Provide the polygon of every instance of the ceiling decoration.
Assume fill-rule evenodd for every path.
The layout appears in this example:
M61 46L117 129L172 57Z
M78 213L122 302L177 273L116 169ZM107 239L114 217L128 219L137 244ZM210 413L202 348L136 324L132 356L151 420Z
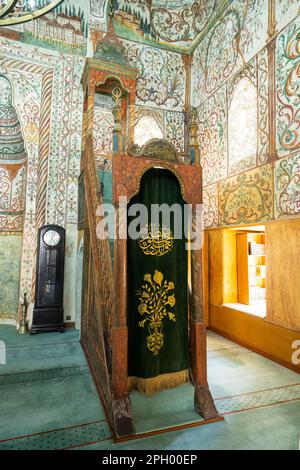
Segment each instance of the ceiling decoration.
M10 26L27 22L44 15L48 13L62 3L65 0L1 0L0 5L0 26Z
M150 41L165 44L181 45L185 46L190 44L208 25L212 17L220 3L216 0L113 0L114 20L114 24L118 35L127 39L131 39L146 43Z
M192 41L198 33L202 32L216 7L217 0L200 0L196 1L180 2L175 1L165 2L157 1L152 3L151 18L151 26L153 31L158 37L167 42Z

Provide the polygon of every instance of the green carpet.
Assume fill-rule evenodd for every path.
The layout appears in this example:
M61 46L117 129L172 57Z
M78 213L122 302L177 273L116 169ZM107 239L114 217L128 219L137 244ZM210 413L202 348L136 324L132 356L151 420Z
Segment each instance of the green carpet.
M7 349L7 365L0 365L0 450L54 449L158 449L298 449L300 432L300 379L299 375L210 332L208 339L208 362L209 382L218 409L225 417L225 421L136 440L120 444L114 444L88 367L80 345L78 332L70 330L63 334L58 333L19 337L12 326L0 326L0 340L5 341ZM163 429L182 423L191 423L202 420L193 410L193 388L188 384L177 388L164 391L151 398L142 396L135 392L130 394L134 422L137 433L148 432L158 428Z
M115 444L111 441L106 441L80 448L80 450L116 450L120 451L129 450L168 450L172 451L181 450L299 450L300 420L300 401L292 403L263 408L256 410L227 415L225 421L216 422L195 428L191 428L127 442L120 444Z

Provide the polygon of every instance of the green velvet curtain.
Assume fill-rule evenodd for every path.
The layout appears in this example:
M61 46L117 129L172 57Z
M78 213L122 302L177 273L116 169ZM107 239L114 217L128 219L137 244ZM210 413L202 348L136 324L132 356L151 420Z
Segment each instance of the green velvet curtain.
M176 386L189 380L188 314L188 264L185 238L174 239L174 226L175 220L172 215L169 227L164 226L161 216L158 224L154 224L150 217L152 204L167 204L171 206L175 203L180 204L183 212L184 202L181 195L180 186L175 176L166 170L158 169L152 169L147 172L142 179L140 193L133 199L132 203L144 204L148 209L149 216L148 225L141 227L140 238L136 240L128 239L128 320L129 342L129 390L135 389L145 394L150 395L159 390ZM128 217L128 225L133 221Z

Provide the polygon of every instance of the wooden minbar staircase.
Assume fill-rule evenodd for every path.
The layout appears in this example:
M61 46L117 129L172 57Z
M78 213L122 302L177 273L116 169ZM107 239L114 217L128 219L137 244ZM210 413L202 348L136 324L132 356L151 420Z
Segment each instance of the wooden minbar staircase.
M176 176L180 183L184 200L193 207L193 222L195 227L197 205L202 204L202 174L199 162L199 151L196 139L197 131L195 111L190 114L189 129L189 156L180 156L170 143L160 140L149 141L142 149L133 144L133 139L137 70L130 67L126 61L123 47L115 35L111 24L109 31L97 47L94 58L87 61L82 81L85 99L84 105L83 140L81 169L82 173L80 179L85 189L81 191L83 199L80 203L84 210L84 258L81 342L88 360L99 394L115 439L129 438L135 435L127 384L128 376L127 284L127 240L119 236L119 228L124 223L123 212L124 208L119 205L120 197L126 197L128 201L138 192L141 179L144 173L155 166L169 170ZM191 358L190 380L195 390L195 410L207 421L222 419L218 414L207 383L206 329L203 311L202 249L190 252L191 266L191 289L189 338ZM93 147L94 106L96 93L106 94L113 97L115 105L113 111L115 122L113 133L113 158L112 167L113 201L115 212L115 227L114 256L112 257L108 236L103 237L103 227L104 215L101 209L103 201L102 190L97 171Z

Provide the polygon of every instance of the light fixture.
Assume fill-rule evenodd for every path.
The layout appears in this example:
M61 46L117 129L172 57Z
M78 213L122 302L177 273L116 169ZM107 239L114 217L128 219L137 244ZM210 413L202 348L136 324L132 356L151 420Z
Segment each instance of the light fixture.
M48 13L62 3L65 0L0 0L0 26L10 26L27 22L44 15Z

